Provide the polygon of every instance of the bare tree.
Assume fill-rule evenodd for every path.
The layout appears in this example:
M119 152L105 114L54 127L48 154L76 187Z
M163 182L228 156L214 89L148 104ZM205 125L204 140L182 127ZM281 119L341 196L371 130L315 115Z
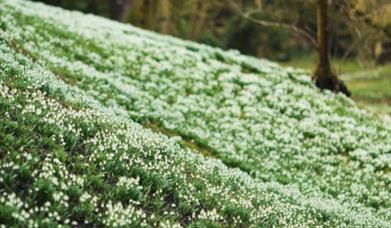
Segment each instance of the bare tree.
M100 0L92 0L90 1L89 2L88 7L88 11L89 11L95 14L99 14L99 9L101 5L102 4Z
M362 30L365 30L367 36L371 38L374 45L372 45L373 51L372 49L377 64L385 64L391 62L391 17L388 16L391 12L391 4L389 1L375 0L344 0L342 6L343 6L341 12L345 14L346 18L351 22L359 25ZM380 36L376 36L376 34L383 34Z
M210 5L211 1L206 1L198 0L194 2L194 9L195 9L192 14L193 14L191 18L191 27L190 25L191 30L188 31L187 37L192 40L196 40L200 35L203 27L207 18L207 12L211 4Z
M126 21L127 18L131 7L132 1L133 0L111 0L110 3L110 17L115 20L123 22Z
M285 23L277 21L263 20L252 17L252 15L255 11L243 12L238 4L231 0L231 4L235 7L242 17L252 22L263 26L276 27L290 30L294 33L306 39L318 52L318 58L316 70L313 75L313 79L317 87L323 89L327 89L336 92L341 92L348 96L352 95L346 86L337 76L332 70L329 54L328 31L327 33L328 23L328 5L327 0L316 0L317 29L317 34L315 39L310 33L294 24Z
M339 80L334 72L332 72L330 61L328 43L328 5L327 0L317 0L316 3L317 30L317 42L318 60L316 69L313 76L316 86L322 89L327 89L338 92L342 92L348 96L352 95L344 83L340 80Z
M172 2L169 0L160 0L158 3L157 15L159 19L160 25L160 32L163 33L168 34L170 33L172 28L171 21L171 14Z

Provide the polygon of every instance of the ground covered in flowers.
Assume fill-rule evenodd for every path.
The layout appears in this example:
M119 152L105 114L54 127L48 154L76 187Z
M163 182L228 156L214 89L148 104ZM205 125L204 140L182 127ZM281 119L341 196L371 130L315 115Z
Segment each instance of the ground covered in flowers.
M391 219L391 130L389 122L374 119L371 115L357 108L351 100L343 96L319 91L313 86L305 72L290 68L283 68L274 63L241 55L234 51L225 51L156 34L94 16L19 0L0 0L0 223L9 226L163 226L243 226L343 226L390 227Z

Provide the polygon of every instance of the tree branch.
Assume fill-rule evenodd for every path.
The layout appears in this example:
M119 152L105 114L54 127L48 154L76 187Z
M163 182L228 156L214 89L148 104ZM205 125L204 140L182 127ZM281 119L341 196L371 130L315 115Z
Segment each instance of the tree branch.
M378 30L383 31L386 36L391 37L391 31L390 26L382 26L375 22L374 22L372 17L377 14L382 13L383 10L386 5L381 5L371 11L366 13L361 11L350 11L348 7L347 9L345 6L344 13L344 14L349 20L357 22L362 22L373 28Z
M318 45L315 38L310 34L306 31L292 24L282 23L284 22L268 21L254 18L250 15L258 11L253 10L247 12L243 12L240 6L232 0L228 1L242 17L252 22L262 26L283 28L290 30L295 33L303 37L309 41L311 45L312 45L316 48L318 48Z
M345 52L342 58L344 60L348 57L351 52L363 41L367 39L368 37L373 36L373 33L367 33L362 36L358 37L358 39L350 45L348 49Z

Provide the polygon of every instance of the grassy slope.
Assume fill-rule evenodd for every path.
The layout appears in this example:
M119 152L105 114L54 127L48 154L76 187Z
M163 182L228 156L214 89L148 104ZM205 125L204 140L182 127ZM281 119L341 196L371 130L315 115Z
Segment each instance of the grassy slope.
M3 89L1 104L2 118L1 177L4 181L0 188L3 203L11 197L15 199L12 204L1 205L0 216L10 223L23 222L23 210L37 222L45 222L46 212L26 210L37 205L59 214L59 222L51 215L47 223L65 222L67 218L75 221L111 224L117 215L120 222L140 222L151 225L161 221L188 225L204 218L225 224L327 224L375 223L384 227L390 219L390 150L391 130L374 120L344 97L317 91L302 72L279 67L275 64L148 32L93 16L86 16L27 2L2 0L0 21L2 49L1 81ZM185 148L192 148L219 159L229 166L241 170L228 170L221 164L192 154ZM135 124L132 120L152 129L174 137L170 140L152 133ZM126 221L125 214L135 215L135 221ZM54 204L56 197L64 198L61 205ZM79 97L88 98L89 102L81 102ZM32 93L33 88L46 93ZM47 100L55 104L46 106ZM135 165L129 165L129 161L136 161ZM53 202L45 207L46 201ZM20 200L26 203L18 206Z

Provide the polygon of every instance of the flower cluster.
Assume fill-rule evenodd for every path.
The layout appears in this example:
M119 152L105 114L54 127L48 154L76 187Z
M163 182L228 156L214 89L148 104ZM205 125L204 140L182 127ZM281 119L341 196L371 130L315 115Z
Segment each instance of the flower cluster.
M266 225L273 226L388 226L391 219L391 175L391 128L379 120L373 120L371 115L357 108L352 101L340 95L317 91L303 71L280 67L274 63L245 56L233 51L225 51L141 30L137 28L97 17L20 0L2 0L0 4L0 174L0 220L7 225L34 226L77 225L106 226L157 226L168 227L193 225L254 226Z

